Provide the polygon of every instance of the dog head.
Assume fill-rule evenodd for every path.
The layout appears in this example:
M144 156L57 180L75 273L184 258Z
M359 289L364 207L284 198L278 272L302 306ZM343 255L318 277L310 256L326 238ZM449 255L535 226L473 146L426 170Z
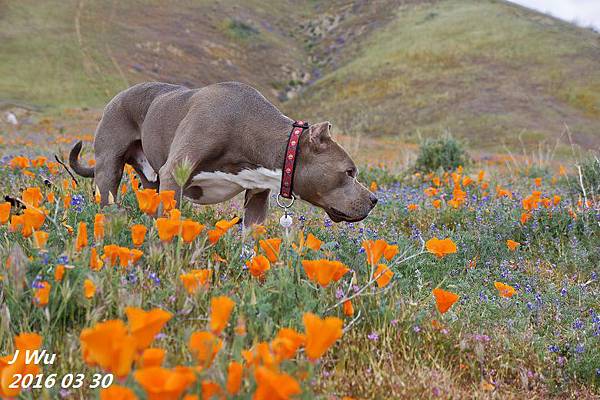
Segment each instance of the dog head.
M366 218L377 202L377 198L363 185L356 180L357 169L353 161L348 154L330 135L331 126L330 122L322 122L310 126L309 130L301 136L299 155L294 176L294 192L303 200L323 209L334 222L346 221L355 222Z

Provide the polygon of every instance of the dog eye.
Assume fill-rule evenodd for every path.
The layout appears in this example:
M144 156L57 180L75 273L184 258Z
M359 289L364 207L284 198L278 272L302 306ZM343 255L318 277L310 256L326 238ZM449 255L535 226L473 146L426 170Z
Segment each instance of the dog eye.
M354 168L350 168L346 170L346 174L350 177L354 178L356 175L356 169Z

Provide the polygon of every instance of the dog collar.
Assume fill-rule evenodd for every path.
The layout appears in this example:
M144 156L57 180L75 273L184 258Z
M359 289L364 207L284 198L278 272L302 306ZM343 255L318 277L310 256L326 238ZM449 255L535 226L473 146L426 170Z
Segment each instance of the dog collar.
M284 198L294 200L293 191L293 180L297 156L300 137L304 130L308 129L310 125L306 122L301 120L296 120L293 124L292 130L289 137L285 154L282 171L281 186L279 195Z

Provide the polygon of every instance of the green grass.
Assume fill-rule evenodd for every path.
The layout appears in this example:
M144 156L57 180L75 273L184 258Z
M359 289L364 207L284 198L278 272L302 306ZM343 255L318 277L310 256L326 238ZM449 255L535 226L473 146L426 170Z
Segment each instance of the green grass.
M43 368L44 373L82 372L89 376L102 370L84 363L80 348L80 331L106 319L123 318L126 306L159 307L174 314L152 346L167 349L165 367L195 364L186 342L193 332L205 329L211 296L227 295L236 302L233 316L222 336L225 344L212 367L201 372L190 391L198 394L201 380L212 379L223 386L229 359L240 359L240 350L272 339L282 326L302 330L302 315L306 312L343 318L348 329L338 343L316 364L309 363L301 352L280 367L297 378L308 372L309 378L300 381L304 398L352 395L357 398L455 398L496 396L506 398L595 397L600 381L598 368L600 316L599 304L597 196L590 208L578 206L577 179L573 165L568 165L569 175L552 184L553 169L522 173L485 166L487 190L476 182L464 187L468 201L456 210L443 201L440 210L432 206L433 198L449 200L453 192L451 176L442 177L440 192L431 199L422 192L432 182L405 170L399 175L372 166L360 178L367 183L373 180L380 184L378 206L363 223L332 225L320 210L303 205L293 207L295 224L288 237L277 223L280 211L272 208L263 238L283 238L280 255L262 281L250 276L244 266L257 242L235 227L212 246L203 232L192 245L160 242L153 218L140 212L132 190L115 205L102 210L93 202L91 181L84 181L71 193L78 203L65 210L61 200L60 176L52 177L58 187L42 188L44 193L56 192L57 204L42 204L49 212L42 229L50 234L46 250L35 249L31 239L0 225L0 259L4 265L10 254L11 266L1 270L0 344L5 354L12 350L12 337L22 332L38 332L44 337L44 348L57 353L57 365ZM395 274L388 288L369 288L353 300L356 321L343 315L341 308L331 308L350 287L366 285L371 272L360 243L368 239L382 239L398 245L402 254L388 264ZM88 269L91 246L101 253L104 245L112 243L131 248L130 225L143 224L149 227L140 262L125 269L106 265L99 272ZM300 260L319 258L341 261L355 272L324 289L307 279ZM194 207L184 202L183 216L201 222L210 230L218 219L241 215L241 203L235 201L214 207ZM541 190L543 197L562 196L560 204L535 210L527 224L520 224L521 201L534 190ZM195 268L210 268L214 273L209 287L190 295L184 290L178 275ZM3 164L0 171L2 193L18 194L20 188L42 184ZM440 259L421 251L422 241L435 237L453 239L459 251ZM460 300L444 315L438 314L431 291L437 286L459 294ZM298 255L291 248L300 229L323 240L322 249ZM91 245L78 252L66 226L76 227L86 221ZM41 279L51 283L50 301L46 307L35 306L33 284ZM93 216L100 211L107 216L106 235L102 241L92 240ZM510 299L500 298L493 282L500 281L514 286L518 293ZM256 385L252 374L248 369L241 398L249 398ZM83 297L83 279L92 279L98 288L94 298ZM54 270L59 263L70 265L62 282L54 282ZM494 197L496 184L513 191L514 200ZM143 400L144 392L131 375L119 383L134 389ZM245 320L247 335L241 338L233 332L239 318ZM522 243L514 253L506 249L507 238ZM77 398L97 395L83 388L71 392ZM476 181L479 167L475 165L465 172ZM26 152L13 147L2 150L4 155ZM534 187L535 177L542 177L542 188ZM23 399L41 394L35 391L24 394ZM408 204L418 204L417 211L408 211ZM52 398L56 388L45 393Z

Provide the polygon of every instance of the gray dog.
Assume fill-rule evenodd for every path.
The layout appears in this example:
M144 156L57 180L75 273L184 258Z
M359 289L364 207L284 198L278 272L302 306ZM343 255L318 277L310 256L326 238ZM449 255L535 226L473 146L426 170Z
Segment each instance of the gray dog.
M116 95L106 107L95 134L94 147L96 163L94 168L83 167L77 160L83 143L78 142L70 152L70 165L77 174L86 177L94 177L101 196L101 206L108 203L109 193L116 197L126 162L134 167L144 187L175 191L178 199L180 189L173 177L174 169L186 159L193 164L193 172L183 190L183 195L198 204L213 204L225 201L245 190L245 226L263 222L267 213L270 190L279 193L281 185L281 171L293 120L284 115L253 87L237 82L218 83L198 89L191 89L177 85L153 82L136 85ZM300 137L296 165L293 175L293 195L323 209L334 222L363 220L376 204L377 198L366 188L356 180L357 168L348 154L330 135L331 123L321 122L310 126Z

